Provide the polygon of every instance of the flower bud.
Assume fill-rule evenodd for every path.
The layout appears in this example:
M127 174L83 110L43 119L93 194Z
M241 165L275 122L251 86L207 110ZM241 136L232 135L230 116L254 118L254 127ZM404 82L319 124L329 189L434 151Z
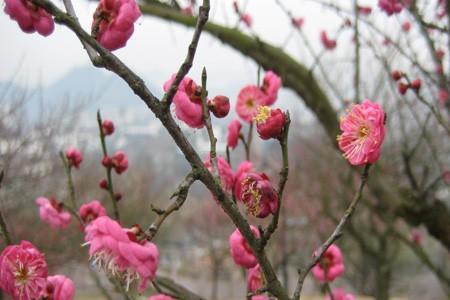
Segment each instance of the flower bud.
M108 184L106 179L104 178L102 178L99 182L99 186L100 188L105 190L108 189Z
M117 174L120 174L126 171L128 167L128 159L126 153L122 151L117 151L113 156L111 160L112 162L112 166L115 170Z
M212 100L208 100L208 106L210 111L218 118L222 118L228 115L228 114L230 110L230 102L228 97L219 95L219 96L214 97Z
M262 106L258 108L258 112L254 119L256 123L258 133L261 138L265 140L272 138L276 139L281 137L286 121L286 114L279 109L272 109L266 106Z
M412 88L417 91L420 90L421 84L421 80L419 79L415 79L413 82L412 80L411 87Z
M407 91L409 87L409 85L401 82L401 83L398 84L398 90L400 94L404 95Z
M110 157L108 156L104 156L102 160L102 165L107 168L111 168L112 166L112 161Z
M391 75L394 80L396 81L400 80L403 76L403 73L402 72L398 70L394 70Z
M118 202L121 200L123 196L122 193L118 192L114 194L115 200Z
M111 120L104 120L102 123L102 131L105 136L111 135L113 134L115 129L114 124Z
M82 161L82 155L80 151L74 147L70 147L65 153L66 158L70 167L74 166L74 167L78 169Z

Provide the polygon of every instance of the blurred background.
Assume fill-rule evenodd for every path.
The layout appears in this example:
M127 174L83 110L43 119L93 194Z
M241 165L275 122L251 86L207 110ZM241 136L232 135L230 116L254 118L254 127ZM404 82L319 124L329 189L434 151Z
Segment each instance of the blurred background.
M315 77L339 117L355 101L354 97L369 98L382 105L388 114L387 134L381 160L373 171L396 195L397 199L388 199L369 191L338 244L343 249L346 273L336 284L366 299L447 299L449 295L449 250L439 238L431 236L419 217L414 222L383 203L419 199L423 204L410 203L420 216L424 204L438 201L443 213L450 208L450 180L444 176L450 167L450 138L442 123L449 125L448 108L437 101L434 69L421 25L415 26L413 14L405 11L390 18L376 6L378 1L357 1L358 6L372 8L372 14L359 17L359 82L356 94L354 76L354 1L274 0L238 1L240 7L253 17L251 29L239 22L231 0L211 0L210 20L276 46L306 67ZM0 13L0 167L6 172L0 195L0 207L16 240L28 239L45 253L52 273L61 273L75 279L78 299L103 299L97 281L107 289L112 290L102 274L90 271L80 229L74 223L62 233L40 222L35 200L39 195L64 200L68 195L63 168L58 152L74 145L82 151L84 159L80 169L74 172L76 196L79 203L97 199L111 209L107 194L98 187L98 181L105 175L101 165L101 150L95 111L101 110L103 118L113 120L117 132L107 140L109 151L124 150L129 156L131 166L125 174L114 178L115 188L124 195L119 204L126 225L140 224L145 229L155 217L150 206L165 207L175 188L189 170L189 166L161 125L138 97L115 75L92 66L77 37L64 26L56 26L54 34L46 38L36 34L25 34L6 14ZM308 262L313 252L331 233L356 190L358 177L334 147L316 114L305 105L301 96L290 88L282 88L275 106L290 111L292 122L289 140L290 174L285 193L282 224L269 247L269 256L287 288L294 290L298 269ZM155 239L161 253L161 266L157 274L175 279L207 299L243 299L245 295L245 273L234 264L229 254L228 237L235 228L204 187L196 183L190 191L186 204L165 222ZM145 14L137 21L134 34L125 47L114 53L144 79L151 91L158 97L163 95L162 84L176 71L183 60L192 35L192 28ZM199 83L202 67L208 70L208 89L211 94L222 94L231 98L232 110L226 118L214 121L219 153L225 155L227 124L236 117L233 105L242 86L257 83L259 63L206 32L202 36L190 76ZM281 157L278 142L255 139L252 148L252 161L276 183L281 164ZM413 78L423 78L422 98L412 93L400 95L390 77L392 69L402 69ZM203 158L210 149L207 133L180 125ZM96 2L73 1L82 26L89 29ZM436 30L430 37L436 46L445 49L443 76L448 78L448 32ZM417 1L422 16L446 27L446 19L432 19L439 1ZM331 51L324 50L319 38L322 29L337 40L337 48ZM311 278L307 278L304 295L321 298L321 286ZM232 152L233 170L245 156L243 146ZM288 12L304 19L302 29L293 28ZM407 21L414 25L406 32L401 26ZM190 5L189 1L178 1L182 7ZM155 1L143 1L142 5L153 5ZM448 225L441 222L444 234Z

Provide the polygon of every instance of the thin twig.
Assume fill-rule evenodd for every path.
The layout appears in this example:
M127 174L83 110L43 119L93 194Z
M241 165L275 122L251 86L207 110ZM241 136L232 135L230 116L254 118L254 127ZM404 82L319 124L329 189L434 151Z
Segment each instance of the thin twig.
M63 164L67 180L67 185L69 192L69 198L71 205L71 206L75 211L77 208L76 199L74 186L71 172L72 168L70 164L68 162L63 152L61 150L60 153L60 158Z
M199 8L199 13L193 36L190 44L188 50L187 55L184 61L181 65L175 77L175 78L162 100L167 110L169 108L173 98L182 80L191 69L200 38L203 28L207 21L209 16L210 5L209 0L203 0L203 4Z
M304 280L312 268L319 262L323 255L330 245L342 235L343 229L347 221L349 220L362 196L363 189L366 184L369 170L371 165L370 164L366 164L363 171L359 188L352 201L350 205L345 212L339 223L333 232L327 240L319 247L315 253L313 260L304 268L299 271L299 276L296 289L293 296L293 300L299 300L302 289Z
M156 210L154 207L153 210L159 215L156 219L148 228L145 233L145 236L148 241L151 241L157 233L162 224L169 215L178 210L179 210L184 203L187 198L188 192L191 186L198 178L196 171L191 171L179 185L177 189L174 194L169 198L172 199L176 197L175 201L170 204L166 209L162 210Z

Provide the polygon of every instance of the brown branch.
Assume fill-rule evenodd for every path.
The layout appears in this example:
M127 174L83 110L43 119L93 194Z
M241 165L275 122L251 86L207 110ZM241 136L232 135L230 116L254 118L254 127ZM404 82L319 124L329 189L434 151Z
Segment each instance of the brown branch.
M8 245L12 244L11 236L10 236L5 219L4 219L1 209L0 211L0 226L5 243ZM0 188L1 188L3 181L4 176L4 172L3 169L0 173Z
M161 276L157 276L154 280L154 281L158 286L163 288L169 291L173 294L177 296L177 298L185 300L204 300L204 298L196 294L189 290L185 287L166 277Z
M159 215L156 219L148 228L145 233L146 239L149 241L151 241L157 233L160 228L162 224L169 215L181 208L187 198L188 192L191 186L198 178L197 171L191 171L180 184L174 194L169 198L172 199L176 197L174 202L170 204L167 208L162 210L155 208L151 208Z
M313 267L318 263L327 249L332 244L342 235L344 226L351 217L356 208L356 207L362 196L363 189L366 184L369 170L371 165L370 164L366 164L363 171L359 188L352 201L350 205L345 212L339 223L333 232L327 240L319 247L315 253L312 261L304 268L299 270L299 276L297 284L293 297L294 300L300 299L300 295L302 290L304 280Z
M182 80L188 73L192 66L196 51L203 28L208 20L209 16L210 5L209 0L203 0L203 4L199 8L199 13L197 21L195 27L193 36L191 42L189 46L187 55L184 61L180 67L177 73L175 78L170 87L166 93L163 97L162 102L168 110L175 94Z

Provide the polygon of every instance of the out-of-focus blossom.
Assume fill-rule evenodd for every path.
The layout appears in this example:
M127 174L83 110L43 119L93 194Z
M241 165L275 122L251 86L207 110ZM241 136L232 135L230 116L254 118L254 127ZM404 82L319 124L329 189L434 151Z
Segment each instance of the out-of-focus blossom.
M367 99L360 104L354 105L350 110L346 116L341 119L340 126L342 134L337 137L338 141L339 147L343 153L344 157L353 165L373 164L379 158L385 134L384 121L385 123L385 114L380 105Z
M247 13L245 13L240 15L240 19L246 26L250 28L252 25L253 21L251 15Z
M228 124L227 146L232 149L235 149L238 143L239 139L240 131L242 127L242 126L239 120L235 119Z
M350 293L345 292L345 290L339 288L332 290L333 299L336 300L354 300L356 299L354 295ZM332 299L330 295L327 295L324 300L330 300Z
M258 107L264 104L266 100L266 96L262 90L256 86L249 85L240 90L238 95L238 99L236 105L236 111L239 117L246 122L251 123L254 116L256 115Z
M292 17L291 20L292 25L296 28L298 29L302 28L303 25L305 20L304 19L303 17Z
M237 229L230 235L229 240L230 252L232 257L236 264L248 269L255 267L257 263L256 257L254 255L247 242L238 229ZM260 234L257 228L251 225L250 228L255 237L259 238Z
M39 207L39 212L41 220L46 223L50 225L51 227L56 228L65 229L70 223L71 219L71 215L67 212L63 210L63 203L58 202L54 199L49 199L42 197L36 198L36 203Z
M261 88L261 89L264 93L266 96L263 102L264 105L268 105L269 106L273 104L277 100L278 92L281 86L281 80L279 76L275 73L272 71L268 71L265 75L263 80L263 84Z
M405 32L409 32L411 28L411 23L409 21L405 21L404 23L403 21L401 28L402 26L402 30Z
M326 31L321 31L320 35L320 39L324 48L328 50L332 50L335 48L336 48L337 43L336 40L330 39L328 36Z
M123 151L117 151L113 156L111 159L112 166L118 175L124 172L128 169L128 158L125 152Z
M332 244L328 248L324 254L319 262L313 267L312 272L315 278L321 283L326 282L331 282L344 273L345 269L343 261L342 254L340 250L336 245Z
M70 148L66 150L65 155L68 162L69 166L72 166L78 169L83 159L81 152L76 148L74 147L70 147Z
M391 15L400 13L405 6L409 4L409 0L379 0L378 2L378 6L379 6L381 10L385 11L388 16L392 16Z
M359 13L363 15L370 15L372 12L372 7L368 6L359 6L358 9Z
M224 189L228 191L231 191L233 187L234 181L234 177L233 172L230 166L226 160L221 156L217 156L217 161L219 172L219 176L221 180L221 184ZM209 155L208 156L204 163L205 166L211 173L212 169L212 163L210 158Z
M50 35L54 29L54 22L51 15L47 13L44 9L39 7L34 4L29 0L5 0L5 6L4 10L6 14L10 16L10 18L16 21L21 29L23 31L27 33L33 33L37 31L40 35L46 36Z
M72 280L62 275L56 275L47 277L47 283L45 289L41 292L41 296L43 299L58 300L73 300L75 293L75 286Z
M107 214L106 210L101 203L97 200L93 200L89 202L80 206L79 211L79 215L81 219L82 219L84 223L88 223L102 216L106 216Z

